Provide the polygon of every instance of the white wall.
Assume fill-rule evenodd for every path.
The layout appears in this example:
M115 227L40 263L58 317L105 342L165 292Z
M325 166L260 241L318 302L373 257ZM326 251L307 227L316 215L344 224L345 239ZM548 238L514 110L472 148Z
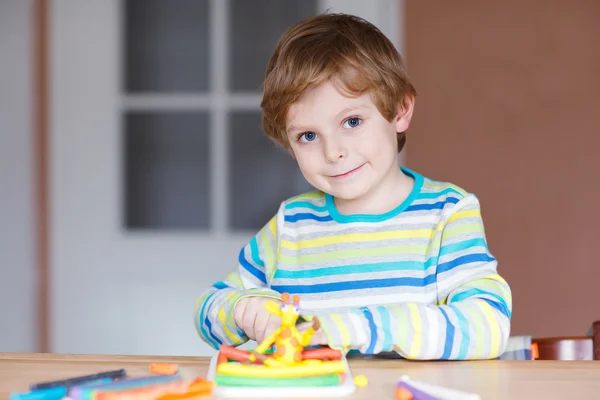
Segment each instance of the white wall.
M0 0L0 7L0 351L35 351L37 338L35 331L35 271L34 184L32 103L31 39L32 0Z

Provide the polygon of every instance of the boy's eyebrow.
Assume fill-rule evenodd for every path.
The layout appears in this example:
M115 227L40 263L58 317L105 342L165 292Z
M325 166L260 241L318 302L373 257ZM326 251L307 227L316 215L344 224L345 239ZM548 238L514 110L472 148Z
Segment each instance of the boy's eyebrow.
M301 129L299 129L295 126L293 125L291 125L287 127L286 132L288 134L292 133L294 131L299 130Z
M360 103L362 104L357 104L356 106L352 106L344 109L339 112L336 116L336 118L340 118L341 117L345 114L367 107L366 104Z

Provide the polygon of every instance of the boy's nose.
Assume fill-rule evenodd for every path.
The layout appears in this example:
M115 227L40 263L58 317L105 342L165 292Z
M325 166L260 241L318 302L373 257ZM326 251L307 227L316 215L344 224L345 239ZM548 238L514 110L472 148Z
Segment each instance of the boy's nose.
M330 140L325 142L324 150L325 152L325 157L328 163L334 163L341 159L345 158L347 155L347 150L345 146L341 142L337 140Z

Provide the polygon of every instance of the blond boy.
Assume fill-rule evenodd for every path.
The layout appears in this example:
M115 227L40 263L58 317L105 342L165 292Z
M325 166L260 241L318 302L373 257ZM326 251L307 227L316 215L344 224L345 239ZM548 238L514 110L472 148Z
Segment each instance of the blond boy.
M407 75L401 57L388 39L373 25L357 17L340 14L324 14L304 20L290 28L281 39L267 67L262 105L264 132L293 156L307 181L318 190L284 201L273 217L240 252L238 266L223 280L201 294L195 308L195 323L201 338L216 348L221 344L240 345L251 339L260 341L278 327L279 321L263 308L267 299L278 299L283 292L301 295L301 314L318 328L312 344L371 354L392 351L408 359L491 359L501 355L509 335L512 307L510 287L497 273L497 262L488 249L478 198L453 184L434 181L397 164L397 155L403 147L413 112L416 92Z

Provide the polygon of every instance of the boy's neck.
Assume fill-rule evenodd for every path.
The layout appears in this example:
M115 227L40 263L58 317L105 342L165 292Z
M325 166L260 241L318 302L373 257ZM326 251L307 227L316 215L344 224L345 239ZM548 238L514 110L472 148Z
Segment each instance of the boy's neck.
M404 174L400 168L396 167L391 169L380 185L364 196L351 200L346 200L335 198L335 205L339 213L344 215L361 214L383 214L393 210L399 206L405 201L412 191L414 187L414 179Z

